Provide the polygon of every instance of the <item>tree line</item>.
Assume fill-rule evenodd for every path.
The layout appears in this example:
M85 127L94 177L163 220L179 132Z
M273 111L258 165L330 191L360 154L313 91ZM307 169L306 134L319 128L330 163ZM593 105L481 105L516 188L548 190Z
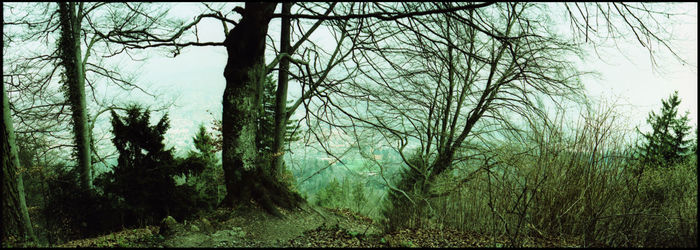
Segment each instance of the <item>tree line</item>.
M501 138L522 138L537 122L552 123L543 102L558 106L565 101L584 101L582 73L570 59L582 55L583 47L602 43L608 38L630 33L656 57L649 43L663 47L682 62L659 26L661 18L669 19L673 13L655 10L654 4L598 3L565 3L554 5L527 3L249 3L231 9L203 4L208 9L188 23L176 20L159 4L136 3L38 3L31 9L3 3L3 9L24 14L5 19L3 51L36 39L44 48L36 53L8 58L13 64L4 68L3 101L3 177L3 209L13 216L3 217L3 239L12 235L36 242L24 199L23 185L13 121L23 136L48 140L73 139L72 143L60 144L73 150L78 187L71 191L83 193L96 204L122 209L119 224L149 224L168 214L187 214L186 210L204 206L236 207L257 204L273 215L283 216L278 210L305 207L306 200L293 188L294 181L284 166L285 143L294 138L291 117L298 109L306 128L303 140L318 143L328 154L337 157L329 146L329 136L319 127L332 126L355 138L357 148L383 140L398 152L405 167L395 182L386 179L382 164L377 164L389 189L387 217L392 227L422 224L432 209L431 199L450 194L435 187L443 177L459 171L463 162L483 161L488 167L494 158L477 146L494 140L494 131L505 131ZM96 87L112 84L124 89L144 91L135 80L107 64L101 58L158 50L174 57L189 46L218 46L226 49L227 60L223 73L226 83L222 96L223 113L220 120L221 178L223 197L217 199L219 186L179 188L184 197L210 197L207 201L167 196L177 188L172 176L184 175L194 183L199 179L216 182L215 173L201 175L215 164L210 161L213 141L201 130L194 140L199 153L177 160L161 142L169 125L166 115L154 126L148 125L149 111L96 97ZM688 118L676 118L677 96L665 101L660 115L650 115L653 132L643 134L647 144L640 146L639 156L649 165L677 164L688 149ZM107 173L96 177L94 164L105 160L92 132L99 115L110 112L112 119L112 143L119 162ZM204 19L220 20L224 41L199 41L197 26ZM328 28L335 42L330 52L309 38L320 27ZM552 10L564 13L571 26L564 35L553 31L557 21L544 21ZM268 42L269 26L274 19L280 19L279 46ZM288 84L299 83L302 96L288 101ZM487 166L459 176L452 182L463 183L479 171L491 171ZM155 190L141 197L130 185ZM265 52L273 47L275 58L265 59ZM131 183L140 179L135 176L149 176L147 183ZM10 104L6 92L18 97ZM409 210L399 213L392 212L391 207ZM277 70L276 82L269 77ZM209 195L199 196L192 194L201 191ZM155 110L167 110L167 103ZM93 214L96 221L104 214ZM127 113L121 118L115 111ZM142 221L124 222L125 218ZM137 215L126 215L129 209Z

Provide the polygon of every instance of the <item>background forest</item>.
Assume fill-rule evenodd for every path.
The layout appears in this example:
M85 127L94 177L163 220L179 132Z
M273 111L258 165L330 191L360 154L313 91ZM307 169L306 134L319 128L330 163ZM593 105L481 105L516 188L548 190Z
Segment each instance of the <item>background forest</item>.
M532 237L574 239L584 246L641 247L697 247L697 129L696 113L682 112L682 104L698 100L682 100L678 91L662 99L647 102L655 107L639 125L619 102L592 97L586 89L596 77L584 65L597 57L591 51L612 43L632 42L646 50L655 69L674 64L697 64L677 49L667 24L684 16L675 4L647 3L274 3L199 3L196 15L185 18L171 10L173 3L3 3L3 209L2 246L56 246L68 241L103 235L125 229L157 225L170 215L177 221L190 220L223 208L233 210L257 209L284 219L286 212L309 208L341 210L370 218L385 233L424 228L478 233L506 239L508 246L523 247ZM226 55L216 78L223 84L220 90L204 80L184 87L150 88L133 69L144 58L178 57L190 48L215 48ZM188 110L205 109L209 117L188 116L196 130L182 130L170 116L182 103ZM213 91L222 99L181 100L176 93Z

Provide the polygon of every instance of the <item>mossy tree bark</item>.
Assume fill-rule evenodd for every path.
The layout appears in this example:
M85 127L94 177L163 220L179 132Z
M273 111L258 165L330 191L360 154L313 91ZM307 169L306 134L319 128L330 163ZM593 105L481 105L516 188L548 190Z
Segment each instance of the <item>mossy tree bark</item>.
M82 2L77 7L75 2L59 2L59 15L61 34L59 45L59 49L61 57L61 62L64 67L66 79L68 101L71 107L76 147L76 152L80 177L80 184L83 189L88 190L92 189L90 138L90 131L88 127L85 92L85 74L81 48L80 37L82 13Z
M37 242L31 223L26 205L21 168L19 164L18 150L16 145L13 125L10 113L9 102L6 94L5 85L3 84L2 89L3 121L0 126L2 131L2 178L3 182L2 191L2 240L6 240L11 236L18 237L22 240L27 241Z
M255 202L274 215L281 216L276 207L291 208L297 207L303 200L297 193L293 192L277 179L270 166L270 160L259 156L256 146L257 135L257 124L261 111L261 101L262 85L265 78L265 63L264 59L265 43L268 28L276 3L246 3L242 12L242 18L235 28L228 33L224 43L228 53L228 58L224 73L226 84L223 97L222 134L223 138L222 163L227 193L221 204L223 206L246 205Z

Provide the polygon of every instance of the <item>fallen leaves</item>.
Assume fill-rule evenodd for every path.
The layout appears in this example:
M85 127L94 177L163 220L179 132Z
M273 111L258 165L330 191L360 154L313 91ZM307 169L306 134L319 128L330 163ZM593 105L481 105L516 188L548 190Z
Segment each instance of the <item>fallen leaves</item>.
M56 247L136 247L134 246L143 247L155 246L158 245L158 237L157 232L159 231L159 227L155 226L148 226L144 228L132 229L128 229L102 236L71 241L58 246Z
M182 230L173 236L164 238L158 234L159 226L150 226L145 228L125 230L100 237L71 241L58 247L228 247L359 247L363 248L398 247L509 247L511 242L504 236L494 237L493 235L461 231L447 228L443 229L431 228L402 229L389 233L381 233L379 226L369 218L345 209L334 209L322 225L319 217L315 217L313 213L300 213L290 212L285 220L269 216L261 212L255 213L236 211L236 212L221 210L212 212L207 218L202 217L187 223L183 222ZM524 237L522 247L576 247L575 241L562 239L558 237L549 237L539 234ZM300 231L294 234L289 233L292 229ZM288 232L287 236L280 235L283 231Z

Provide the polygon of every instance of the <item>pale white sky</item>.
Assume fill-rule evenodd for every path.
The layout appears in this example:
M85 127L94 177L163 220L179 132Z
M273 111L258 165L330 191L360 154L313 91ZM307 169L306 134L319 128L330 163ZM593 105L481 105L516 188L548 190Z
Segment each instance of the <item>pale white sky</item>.
M666 99L677 89L681 102L679 109L679 114L688 111L691 125L695 126L698 120L697 103L698 94L697 59L698 36L697 31L697 3L682 3L682 9L686 9L691 16L686 16L681 19L676 20L677 24L668 26L667 31L672 32L674 41L671 42L676 46L678 54L686 60L689 64L683 64L672 58L663 48L655 48L659 53L658 67L654 68L650 59L648 50L640 46L635 37L628 37L623 41L619 42L619 49L612 46L599 50L601 59L594 55L590 56L586 62L581 64L582 69L597 71L601 74L601 79L586 79L585 85L591 95L603 99L616 101L620 104L619 108L629 113L631 119L630 124L644 124L649 113L653 109L657 114L661 107L661 99ZM594 50L589 49L593 55Z
M581 65L581 69L600 72L600 78L584 78L584 84L593 98L599 100L615 101L623 113L628 115L630 126L643 125L650 110L660 110L662 98L666 98L677 89L682 102L680 109L681 113L689 111L691 120L691 126L697 126L697 3L682 3L682 8L689 10L692 15L667 28L673 32L678 51L689 63L683 65L662 52L659 62L661 66L658 71L653 71L647 50L637 44L634 38L619 42L620 48L611 47L598 50L603 60L593 55L588 57ZM167 141L180 150L190 146L191 138L199 123L203 122L209 126L213 117L207 113L207 109L218 116L221 111L221 100L225 83L222 73L226 60L226 53L224 47L192 47L183 49L182 53L175 58L167 58L152 52L149 60L137 66L140 73L140 82L152 90L157 90L177 99L176 106L170 109L171 127ZM199 25L200 37L203 41L223 41L223 35L220 22L212 20ZM181 3L174 6L170 13L193 17L200 8L199 4ZM277 37L279 19L273 19L270 28L270 36ZM298 87L291 85L290 92L298 91Z

